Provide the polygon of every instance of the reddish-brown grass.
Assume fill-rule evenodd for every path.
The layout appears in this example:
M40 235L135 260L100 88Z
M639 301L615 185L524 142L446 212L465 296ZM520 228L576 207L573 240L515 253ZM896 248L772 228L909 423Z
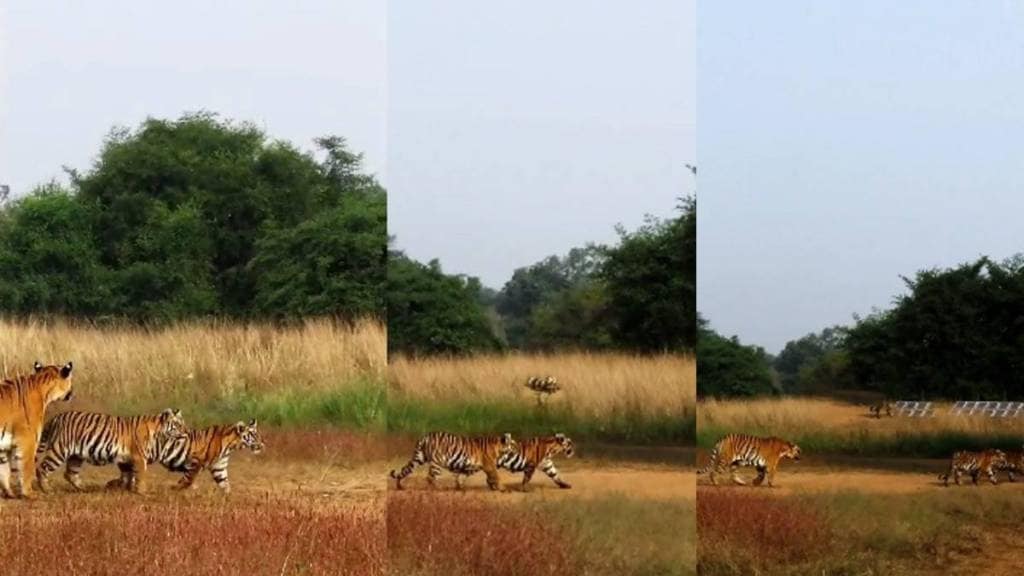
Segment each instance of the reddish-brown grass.
M389 439L383 435L332 428L291 428L285 429L271 428L261 432L266 445L267 453L284 460L317 461L344 467L363 464L380 460L386 457L389 444Z
M735 551L740 551L750 560L762 565L804 561L826 552L832 537L828 520L817 510L799 501L746 493L736 489L699 489L697 497L697 526L700 562L714 562L717 556L735 556Z
M274 575L289 574L344 575L376 575L385 574L386 551L382 513L372 507L342 507L281 499L158 499L131 497L111 498L100 493L50 501L6 503L0 521L5 543L0 549L0 563L5 574L111 574Z
M490 503L467 494L425 494L389 492L387 506L387 526L389 570L392 574L423 574L511 576L538 576L576 574L580 571L567 536L547 527L550 523L536 511Z

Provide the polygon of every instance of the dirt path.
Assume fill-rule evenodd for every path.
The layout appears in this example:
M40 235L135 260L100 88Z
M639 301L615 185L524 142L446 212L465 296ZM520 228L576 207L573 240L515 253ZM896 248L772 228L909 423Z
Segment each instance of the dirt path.
M530 490L527 494L519 490L521 475L513 475L505 471L499 471L503 485L509 489L505 495L513 500L524 498L583 498L604 496L617 493L658 500L694 500L696 492L696 477L692 468L631 464L606 464L602 462L577 460L571 463L558 462L560 476L573 485L571 489L560 489L540 472L536 473L530 483ZM406 491L427 490L426 467L420 467L402 483ZM466 482L466 492L474 494L489 493L483 473L470 477ZM442 474L438 482L438 490L454 491L454 477L449 474ZM400 462L394 461L392 466L400 466Z

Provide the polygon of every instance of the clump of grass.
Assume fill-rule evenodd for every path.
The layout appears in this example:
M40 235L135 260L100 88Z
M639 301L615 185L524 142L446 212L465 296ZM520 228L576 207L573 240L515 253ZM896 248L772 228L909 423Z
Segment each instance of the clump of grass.
M201 576L229 574L278 575L381 575L385 573L386 549L383 517L378 510L321 506L316 508L285 499L240 500L225 502L182 498L156 501L85 495L27 506L7 505L0 523L6 544L0 549L0 560L6 573L46 574L192 574ZM89 505L82 500L102 500L102 505ZM38 513L41 505L48 513Z
M467 576L482 574L497 576L557 576L580 573L578 564L566 547L552 544L564 541L565 535L560 533L540 514L511 507L486 503L480 499L442 495L391 493L388 498L387 513L387 537L389 574L409 574Z
M389 372L388 425L390 430L419 433L438 428L463 433L492 433L498 429L527 434L551 433L556 430L584 438L626 442L660 442L675 444L692 442L695 419L695 361L690 357L669 355L649 357L614 354L573 354L480 356L467 358L392 359ZM535 374L550 374L557 378L562 390L539 408L531 390L522 384Z
M778 436L798 443L805 452L874 456L903 456L946 458L954 451L968 449L978 450L991 447L1019 450L1024 436L1024 418L1006 419L980 416L966 417L948 415L948 406L939 404L936 416L925 418L894 417L877 419L868 416L867 407L814 398L774 398L766 399L717 401L709 399L698 404L697 445L708 449L721 437L729 433L745 433L766 436Z

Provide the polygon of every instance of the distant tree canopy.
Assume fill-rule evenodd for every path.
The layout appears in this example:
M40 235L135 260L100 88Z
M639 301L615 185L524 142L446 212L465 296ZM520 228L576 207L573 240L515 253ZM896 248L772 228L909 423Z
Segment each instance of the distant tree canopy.
M551 256L533 265L516 270L494 300L509 347L545 350L560 348L619 349L647 352L692 350L696 344L695 281L696 244L696 203L692 198L683 201L678 217L668 220L650 219L636 231L619 230L619 243L612 247L592 245L571 250L565 257Z
M727 338L714 331L705 321L701 320L697 342L697 391L699 397L741 397L773 394L777 392L773 384L773 377L769 358L762 348L741 344L737 337Z
M844 389L856 389L880 392L891 398L918 399L1024 399L1024 257L1018 256L1001 263L983 258L951 268L919 271L914 278L904 278L908 292L896 298L892 308L855 321L850 328L834 327L789 343L776 359L775 365L788 392L826 392Z
M481 302L481 284L476 278L444 274L437 259L425 265L415 261L399 251L391 251L387 273L388 351L412 355L459 354L493 351L500 348L500 343L493 333L491 324Z
M43 185L25 197L7 204L0 215L0 313L124 317L140 321L167 320L210 314L237 317L298 317L310 315L383 316L387 245L385 192L372 177L361 173L361 156L349 151L339 136L318 139L322 160L280 141L271 141L254 126L223 121L211 114L198 112L173 121L148 119L135 130L119 129L110 133L95 164L83 174L72 170L70 190L55 184Z

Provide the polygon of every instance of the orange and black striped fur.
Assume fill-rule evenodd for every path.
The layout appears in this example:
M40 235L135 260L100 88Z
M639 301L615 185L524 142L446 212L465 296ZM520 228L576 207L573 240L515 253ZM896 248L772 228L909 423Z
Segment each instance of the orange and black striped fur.
M180 472L185 473L175 488L179 489L194 488L196 476L204 469L209 469L214 480L219 488L225 492L230 492L227 468L232 451L244 448L250 449L253 453L258 454L265 448L257 427L257 422L254 418L248 424L241 422L231 425L220 425L199 429L189 430L186 436L178 437L165 436L157 438L156 461L172 472ZM131 465L121 464L121 477L108 483L108 487L130 487L132 475Z
M400 471L392 470L389 475L395 479L397 489L402 489L401 481L411 474L417 465L429 464L428 483L433 489L436 479L445 469L456 475L456 489L463 489L463 476L469 476L481 470L486 474L488 486L494 491L500 488L497 466L499 460L516 449L516 443L510 434L506 433L501 436L467 437L440 432L434 432L424 436L418 441L413 457Z
M33 497L31 475L35 465L37 447L44 424L45 410L52 401L62 400L66 401L72 399L72 363L68 362L63 367L42 365L36 362L34 372L28 375L21 375L0 384L0 489L5 497L14 497L9 480L13 474L20 481L20 495L25 498Z
M767 479L768 486L772 486L778 465L783 458L800 459L801 453L799 445L774 437L760 437L737 434L730 434L721 439L712 449L708 466L697 471L698 475L710 472L709 477L712 484L717 484L716 475L725 472L726 467L730 468L731 478L735 484L745 485L744 481L737 476L739 466L753 466L759 474L752 483L759 486Z
M1024 451L1010 451L1005 453L1006 457L1006 463L998 466L998 469L1007 472L1009 482L1015 482L1014 472L1024 474Z
M996 470L1006 464L1007 460L1006 454L1002 451L997 449L988 449L980 452L970 451L959 451L953 454L948 472L937 477L947 487L951 475L957 485L961 484L960 479L962 474L970 474L973 484L978 484L978 477L984 473L992 484L997 484Z
M518 443L518 448L499 459L498 468L504 468L514 473L522 472L524 474L522 486L525 490L535 471L539 468L561 488L566 489L571 488L570 484L559 477L558 472L552 461L553 457L563 453L569 458L574 457L574 442L563 434L559 433L552 436L530 438Z
M107 414L73 411L62 413L49 420L44 428L39 448L40 463L36 471L40 490L48 491L47 476L66 464L65 478L77 490L83 490L79 474L84 463L99 465L114 463L131 467L133 481L124 487L136 492L142 492L148 462L155 460L158 440L162 437L171 438L184 437L187 433L180 411L168 409L156 415L121 417Z

